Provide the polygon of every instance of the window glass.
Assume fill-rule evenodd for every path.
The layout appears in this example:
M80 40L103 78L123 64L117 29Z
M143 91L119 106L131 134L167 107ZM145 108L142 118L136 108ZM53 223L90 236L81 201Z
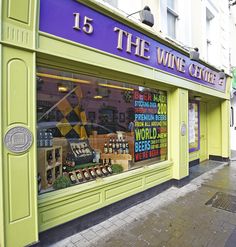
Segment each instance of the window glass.
M103 1L108 3L114 7L117 7L118 5L118 0L103 0Z
M175 0L167 0L167 4L168 8L169 8L173 10L175 10Z
M118 173L167 159L167 93L164 91L136 86L130 84L88 76L52 69L37 67L37 119L38 181L39 193L46 192L67 187L76 184L80 184L94 180L100 177L112 176Z
M167 27L168 35L173 38L176 38L176 17L177 19L176 14L175 16L172 12L168 11L167 12Z

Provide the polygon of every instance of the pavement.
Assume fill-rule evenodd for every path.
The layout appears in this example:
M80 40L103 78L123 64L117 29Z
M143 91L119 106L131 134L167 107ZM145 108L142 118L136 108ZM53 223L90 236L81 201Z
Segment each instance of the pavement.
M191 170L188 183L179 188L172 187L152 198L130 208L100 223L67 238L50 246L59 247L119 247L128 246L143 247L148 246L159 247L236 247L236 161L227 162L207 161L191 168ZM224 195L223 199L219 197L219 195Z

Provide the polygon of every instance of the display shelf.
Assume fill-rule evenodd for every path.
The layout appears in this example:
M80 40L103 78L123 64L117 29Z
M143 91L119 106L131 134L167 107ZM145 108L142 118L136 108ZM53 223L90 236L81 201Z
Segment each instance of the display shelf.
M101 159L103 160L107 159L105 160L109 161L107 160L111 159L111 163L114 164L119 164L123 167L124 171L128 170L129 168L130 161L132 161L132 155L128 154L122 154L106 153L102 153L101 155Z
M62 155L63 149L62 151L62 146L52 146L54 147L39 148L38 151L38 158L37 156L38 162L38 173L40 174L41 180L41 185L42 189L46 189L52 186L56 178L62 175Z
M122 154L106 153L102 153L101 155L101 159L108 159L110 158L112 160L132 160L132 156L129 154Z

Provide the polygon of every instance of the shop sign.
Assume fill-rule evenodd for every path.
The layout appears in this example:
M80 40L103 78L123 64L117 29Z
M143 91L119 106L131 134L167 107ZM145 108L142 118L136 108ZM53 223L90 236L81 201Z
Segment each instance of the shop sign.
M135 30L125 25L74 0L40 0L40 21L39 30L43 32L47 33L91 47L146 65L192 81L219 91L224 92L225 90L226 79L220 79L217 71L213 70L198 62L193 61L187 56Z

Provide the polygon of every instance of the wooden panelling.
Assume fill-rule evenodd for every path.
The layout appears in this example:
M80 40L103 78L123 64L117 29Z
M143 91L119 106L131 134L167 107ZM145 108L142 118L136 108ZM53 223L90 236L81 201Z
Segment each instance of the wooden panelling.
M23 219L29 216L30 216L30 206L29 183L29 159L28 154L26 154L18 156L14 156L9 154L8 160L9 168L9 180L8 178L9 184L9 205L10 219L10 223L12 223L17 220ZM19 178L21 178L21 182L19 184Z
M101 202L101 192L97 192L93 194L89 194L83 197L79 196L75 197L73 201L66 201L63 205L59 207L55 207L49 210L44 212L42 216L42 223L46 223L55 219L55 218L62 217L66 216L67 217L74 214L74 216L77 215L77 216L81 215L81 211L82 212L89 209L93 207Z
M25 62L20 59L16 58L18 59L13 59L8 62L7 67L7 95L8 95L7 99L8 125L15 123L15 122L23 124L27 124L28 122L28 110L27 112L28 106L28 74L27 67L25 63Z
M116 198L124 198L135 192L142 188L142 178L138 178L140 179L131 179L122 183L119 183L114 186L110 186L112 187L107 189L105 191L105 200L108 200Z
M19 0L9 0L8 3L8 17L15 20L28 24L29 22L29 12L30 0L20 0L20 5L22 5L18 8L16 8L17 4L18 4Z
M158 183L158 184L160 183L168 180L171 179L171 173L170 169L164 169L159 171L153 172L153 173L146 176L145 179L145 185L148 186L152 185L153 186Z
M137 193L166 181L172 178L172 164L166 161L161 164L156 164L148 167L144 167L135 170L99 180L99 182L92 182L75 186L74 187L59 191L51 192L50 195L44 194L39 197L39 223L40 231L43 231L81 216L110 204L128 197Z

